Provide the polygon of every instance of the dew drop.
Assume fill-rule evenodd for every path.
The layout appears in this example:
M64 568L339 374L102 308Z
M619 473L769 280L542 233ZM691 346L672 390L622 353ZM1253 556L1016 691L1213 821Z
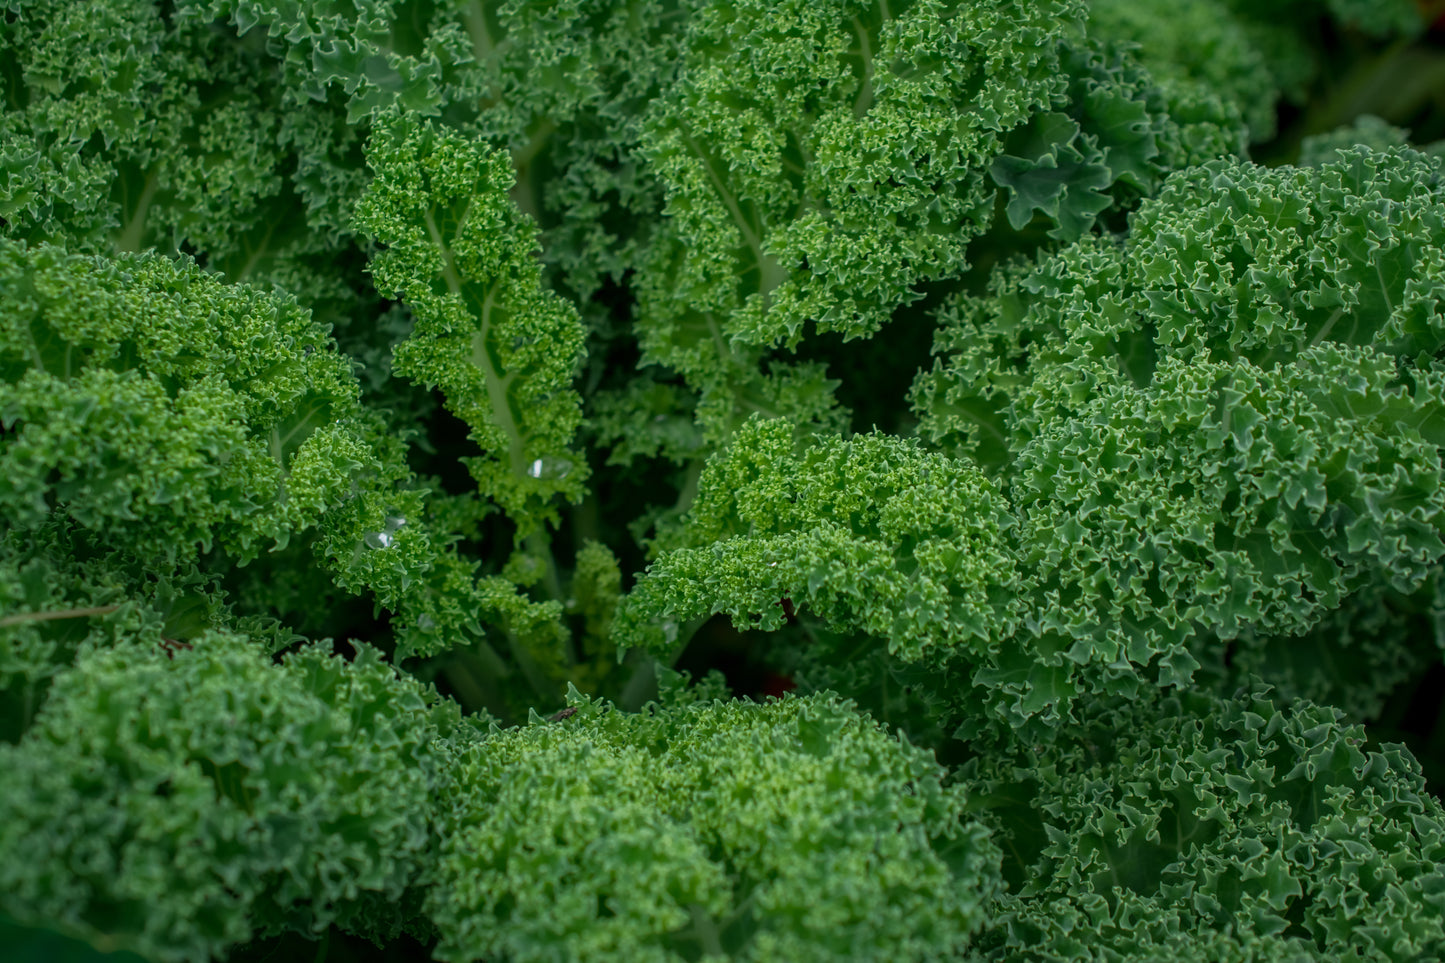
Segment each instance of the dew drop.
M435 629L437 624L434 618L423 612L416 620L416 626L419 630L428 631Z
M391 534L384 532L369 532L363 537L363 541L366 546L372 549L384 549L390 547L393 541Z
M676 641L678 636L678 627L676 623L672 621L666 621L662 623L661 628L665 641L669 643Z
M573 466L570 460L558 458L537 458L527 467L527 474L534 479L559 480L566 477Z
M405 517L399 516L387 516L384 523L385 532L389 533L394 532L407 524Z

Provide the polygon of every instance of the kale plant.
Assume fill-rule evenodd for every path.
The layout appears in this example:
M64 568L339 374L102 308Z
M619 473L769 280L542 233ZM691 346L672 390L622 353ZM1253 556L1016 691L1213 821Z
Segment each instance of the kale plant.
M0 1L0 956L159 960L709 961L1432 961L1445 955L1445 272L1445 59L1428 4L1402 0L184 0Z

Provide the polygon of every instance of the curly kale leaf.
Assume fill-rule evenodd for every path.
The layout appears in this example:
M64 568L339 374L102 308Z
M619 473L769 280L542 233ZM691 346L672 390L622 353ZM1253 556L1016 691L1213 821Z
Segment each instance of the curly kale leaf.
M273 615L235 615L230 601L216 586L217 579L191 563L157 576L126 553L107 548L103 539L70 521L54 517L37 529L11 528L0 539L0 694L0 742L15 742L28 729L48 693L52 679L70 667L80 653L126 642L141 645L178 646L215 627L244 632L269 653L287 648L301 639Z
M326 102L288 103L279 72L262 51L191 15L184 3L165 17L151 0L119 0L88 8L55 0L16 3L0 29L0 60L9 64L0 133L0 235L54 243L74 252L109 254L156 249L168 254L189 253L228 279L284 289L333 320L344 321L360 302L358 278L348 276L346 213L363 180L358 135Z
M0 426L0 504L15 527L37 529L57 512L88 530L106 549L128 553L163 578L196 561L203 550L242 565L261 554L283 552L294 537L307 543L299 565L322 562L335 586L349 593L371 592L381 605L403 615L402 654L436 652L480 632L480 614L526 626L556 618L516 593L515 586L478 583L475 568L448 549L448 534L426 523L426 493L414 487L403 442L386 432L380 416L362 406L351 362L294 298L221 282L188 263L150 254L103 259L0 239Z
M752 422L708 468L683 530L690 543L659 556L623 604L616 631L619 642L672 652L682 627L723 611L740 627L779 629L788 603L809 610L837 631L868 633L904 660L971 663L980 698L1016 720L1054 709L1082 689L1128 692L1144 676L1165 684L1188 682L1207 651L1244 632L1289 635L1307 631L1351 592L1383 581L1406 593L1415 589L1445 552L1445 507L1438 445L1445 434L1445 385L1420 375L1414 394L1395 384L1395 367L1386 356L1330 345L1305 352L1293 366L1262 371L1249 365L1166 361L1149 385L1096 383L1068 417L1055 417L1017 455L1009 498L973 466L886 436L816 442L798 455L786 423Z
M574 693L558 719L493 733L459 752L437 812L443 843L427 907L441 934L438 958L459 961L499 955L516 961L709 959L826 961L935 959L967 943L997 887L997 853L978 828L960 818L966 800L947 785L931 754L894 740L833 693L767 703L688 700L665 678L664 704L630 715Z
M1437 562L1417 590L1406 594L1390 586L1382 577L1367 582L1303 634L1277 633L1248 628L1224 646L1195 647L1195 655L1203 666L1194 683L1222 694L1234 693L1250 676L1266 680L1284 700L1303 699L1341 709L1349 720L1374 722L1392 706L1403 712L1409 704L1400 697L1414 683L1427 682L1432 664L1439 664L1445 645L1445 568ZM1422 765L1428 765L1428 755L1421 753Z
M1130 233L1122 243L1094 237L997 272L987 298L958 297L941 313L934 370L920 374L912 394L921 436L951 451L970 454L989 466L1002 466L1051 419L1073 413L1097 383L1149 383L1156 365L1166 358L1248 362L1261 369L1291 362L1309 348L1333 342L1370 348L1423 368L1445 343L1440 305L1445 286L1445 206L1439 198L1440 162L1402 147L1381 153L1359 147L1318 168L1267 169L1236 161L1217 161L1176 174L1131 218Z
M507 154L480 149L462 138L415 121L398 119L375 128L368 155L376 174L357 210L357 226L386 247L373 258L371 269L380 291L405 301L416 321L414 334L395 350L394 369L400 374L442 390L449 408L471 427L471 437L485 454L468 462L483 495L495 500L518 526L519 539L556 520L555 495L579 501L587 472L586 460L570 447L581 419L580 400L571 383L584 356L582 325L571 305L544 287L536 254L536 229L506 195L514 176Z
M1445 407L1438 378L1413 395L1396 386L1394 363L1367 350L1328 346L1303 352L1294 365L1262 371L1247 364L1161 363L1148 389L1125 385L1097 386L1076 416L1058 419L1021 450L1012 491L1021 526L1020 548L1038 585L1032 629L1043 652L1063 647L1071 661L1123 668L1159 660L1159 681L1185 683L1198 663L1188 650L1230 639L1244 630L1289 635L1306 631L1351 592L1380 580L1411 592L1445 551L1445 499L1441 493L1439 448Z
M286 930L317 932L332 923L373 938L392 938L408 920L400 917L431 841L424 813L441 771L433 744L461 725L456 706L382 662L378 651L362 645L351 663L331 654L328 647L309 647L275 664L247 638L209 631L169 650L130 644L89 653L59 679L33 727L17 745L0 747L0 764L9 775L0 788L0 907L19 920L49 921L99 945L129 949L162 961L205 961L254 936Z
M963 266L963 247L987 225L991 203L984 173L1001 148L1000 136L1046 104L1061 81L1056 77L1058 37L1079 13L1072 3L1022 4L989 0L879 4L841 1L822 4L705 4L689 18L681 78L653 105L643 149L667 188L666 222L639 285L650 353L687 373L696 368L686 349L691 328L714 324L727 340L746 345L797 344L805 320L852 337L872 335L895 307L913 300L916 281L956 274Z
M1073 725L1034 742L993 723L972 743L977 755L959 771L977 813L998 833L1010 892L1000 900L976 953L980 960L1280 960L1350 959L1412 961L1437 958L1445 949L1445 917L1437 895L1445 888L1445 811L1425 789L1417 762L1401 745L1366 746L1363 728L1345 724L1338 710L1304 702L1283 709L1258 685L1227 699L1197 692L1079 701Z
M994 486L974 467L921 449L916 443L879 434L819 441L797 453L791 428L785 421L755 419L744 425L726 452L710 460L683 528L686 544L661 555L623 602L614 631L619 646L642 645L663 653L688 640L679 628L722 611L738 626L774 630L784 624L784 598L837 626L886 638L889 649L912 661L991 652L1018 626L1021 582L1009 543L1014 520Z
M1301 142L1297 165L1303 167L1317 167L1339 160L1339 152L1351 152L1353 148L1364 146L1381 153L1392 148L1409 146L1409 132L1387 122L1378 116L1365 114L1356 118L1350 123L1330 131L1304 137Z
M1140 198L1154 195L1168 172L1221 157L1244 155L1247 134L1237 106L1203 90L1167 84L1139 62L1144 55L1118 42L1121 34L1098 26L1100 7L1094 7L1087 39L1075 38L1061 49L1061 67L1070 80L1065 94L1055 100L1052 110L1037 112L1005 138L1002 152L989 169L991 179L1008 193L1005 211L1010 227L1021 231L1040 215L1050 238L1072 242L1091 230L1102 215L1134 207Z
M1209 104L1223 117L1233 115L1251 143L1269 141L1276 133L1276 110L1282 91L1269 53L1262 48L1247 24L1230 10L1225 0L1183 0L1169 3L1116 0L1094 0L1090 7L1088 30L1091 37L1130 44L1140 61L1164 91L1169 115L1183 121L1193 107ZM1196 163L1210 158L1198 157Z
M460 135L508 151L517 177L511 196L542 228L550 281L564 286L584 304L605 277L618 278L631 266L662 201L655 175L635 158L646 108L676 73L684 7L673 0L479 0L442 4L402 0L366 0L356 3L310 0L279 4L240 0L193 0L179 5L183 18L228 21L244 42L262 43L275 60L288 110L314 110L317 102L339 105L333 112L340 127L363 133L377 117L391 110L437 119ZM312 175L356 174L319 162L310 166ZM327 162L327 155L313 149L302 157Z
M57 510L141 556L174 563L217 543L243 560L309 526L347 496L356 480L384 469L360 422L356 379L323 328L289 297L223 284L190 264L152 255L129 255L110 260L68 254L57 248L0 240L0 421L10 430L0 438L0 504L14 525L33 526Z
M660 556L623 607L620 632L632 643L667 652L683 624L725 611L741 626L780 627L784 598L808 607L837 630L867 632L910 661L929 655L969 662L983 699L1014 720L1055 710L1080 690L1127 692L1144 676L1164 685L1188 682L1204 654L1245 632L1284 636L1307 632L1352 592L1381 583L1411 593L1445 553L1445 510L1439 450L1445 442L1445 385L1432 357L1440 348L1445 210L1433 188L1437 163L1407 150L1380 155L1360 150L1318 170L1267 170L1220 161L1176 175L1137 215L1126 242L1094 237L1003 272L990 299L960 298L938 340L948 359L920 377L915 396L925 437L983 461L987 476L950 458L874 436L816 443L799 457L786 426L754 426L709 465L679 547Z

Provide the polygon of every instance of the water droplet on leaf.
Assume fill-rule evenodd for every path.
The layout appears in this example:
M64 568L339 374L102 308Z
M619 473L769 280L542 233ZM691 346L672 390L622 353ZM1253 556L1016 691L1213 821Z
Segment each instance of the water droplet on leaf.
M559 480L566 477L573 466L570 460L559 458L537 458L527 467L527 474L534 479Z
M393 542L391 534L384 532L369 532L363 537L363 541L366 546L372 549L384 549L390 547Z

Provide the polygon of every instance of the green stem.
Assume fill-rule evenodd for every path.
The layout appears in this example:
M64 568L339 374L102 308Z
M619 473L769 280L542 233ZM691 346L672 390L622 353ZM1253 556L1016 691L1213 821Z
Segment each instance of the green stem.
M590 490L581 503L574 508L571 513L574 533L575 550L580 551L587 541L602 542L598 498Z
M705 465L704 460L699 458L692 461L689 466L673 510L679 514L687 512L698 493L700 485L700 478Z
M158 180L153 170L148 174L132 215L116 239L115 248L118 253L139 252L145 231L145 221L158 187Z
M45 612L36 612L20 613L0 618L0 628L31 622L87 617L108 614L120 608L119 603L106 606L61 610Z
M33 682L25 686L22 704L22 716L21 733L27 731L33 721L36 707L35 686Z
M675 668L677 662L698 630L711 619L711 615L689 621L679 628L677 647L667 661L668 668Z
M870 47L867 31L855 15L852 20L855 33L859 41L860 57L864 73L860 83L860 88L854 104L853 113L855 118L862 118L871 106L873 100L874 74L873 52Z
M461 18L472 42L474 56L479 64L485 64L491 57L497 48L497 44L492 37L481 0L472 0L461 10Z
M510 651L528 684L544 706L550 707L562 702L561 693L533 657L525 644L509 629L506 634Z
M314 963L323 963L329 957L329 946L331 931L329 927L323 934L319 942L316 955L314 959Z
M469 712L481 707L504 723L510 714L495 681L508 676L509 672L502 658L484 640L471 648L456 650L441 674Z
M617 701L617 707L626 712L638 712L647 701L657 696L656 662L649 656L643 654L639 658L630 678L619 695Z
M688 907L693 926L692 932L700 944L705 956L716 958L723 958L727 957L721 942L721 936L716 923L700 905L693 904Z
M551 549L550 539L544 531L536 531L526 537L526 544L530 553L544 561L545 569L541 584L550 599L560 602L565 600L557 565Z
M541 213L537 189L532 176L533 162L549 142L552 134L556 132L558 126L549 119L545 119L530 133L528 142L512 152L513 165L516 172L516 180L510 195L521 211L537 222L541 223Z

